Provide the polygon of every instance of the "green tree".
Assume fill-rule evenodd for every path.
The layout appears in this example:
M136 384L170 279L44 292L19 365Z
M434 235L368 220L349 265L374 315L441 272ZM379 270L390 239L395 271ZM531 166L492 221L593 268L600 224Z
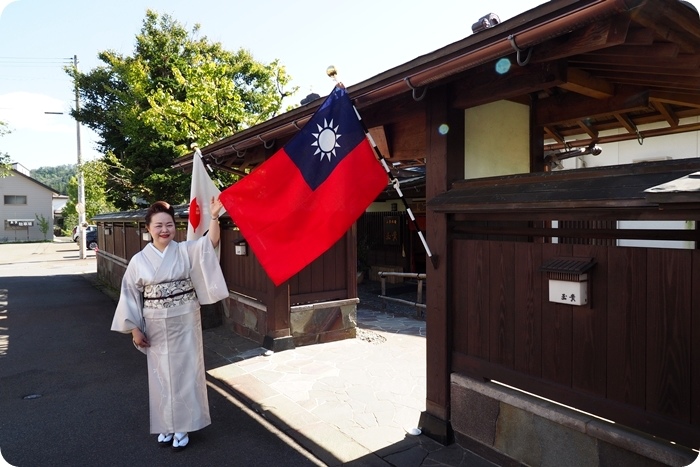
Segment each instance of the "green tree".
M10 174L11 166L11 160L9 154L0 152L0 178L8 176ZM10 133L10 131L7 127L7 123L0 121L0 137Z
M76 166L69 164L52 167L40 167L31 171L31 176L35 179L48 186L49 186L61 194L66 196L69 178L76 176Z
M108 199L121 209L128 209L160 199L176 204L188 200L190 175L171 168L175 159L190 152L190 144L196 142L202 147L274 116L281 110L283 98L289 95L282 90L290 78L276 60L269 64L258 63L249 52L242 49L234 53L223 49L222 45L199 36L199 24L190 32L169 16L148 10L132 56L123 56L111 51L103 51L98 55L104 65L85 73L67 69L79 89L82 107L72 115L99 135L99 147L107 156L104 161L109 163Z
M49 228L49 221L42 215L35 213L35 217L37 221L40 228L40 230L43 234L44 236L44 240L47 240L47 235Z
M87 222L91 224L91 219L98 214L117 211L117 208L108 200L108 193L109 189L107 185L109 166L104 160L95 160L87 162L82 165L85 189L86 209L85 214ZM69 199L63 210L65 233L69 234L72 229L78 222L78 214L76 208L78 200L78 185L77 176L73 176L68 183L68 193Z

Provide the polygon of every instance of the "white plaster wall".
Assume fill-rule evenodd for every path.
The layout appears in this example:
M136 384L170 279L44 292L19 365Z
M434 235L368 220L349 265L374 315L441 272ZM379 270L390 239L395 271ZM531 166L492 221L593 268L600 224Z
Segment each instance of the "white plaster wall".
M529 107L522 104L506 101L498 101L465 110L465 171L464 178L469 179L523 173L530 172L529 153L530 142L529 137Z
M52 192L41 185L24 176L14 173L11 176L0 178L0 242L29 241L45 241L44 235L41 231L37 221L35 215L43 216L49 223L49 228L46 235L46 240L53 241L53 225ZM6 219L25 219L34 221L34 225L25 230L12 230L4 228ZM18 195L27 197L27 205L4 205L4 195Z
M565 169L618 165L646 161L679 159L700 157L700 131L648 138L643 139L641 146L637 139L614 143L601 144L602 153L597 156L587 155L562 161ZM640 126L640 131L669 126L663 122L658 124ZM681 120L682 124L700 123L700 116ZM616 130L611 132L604 132L599 136L625 134L627 130ZM554 141L545 141L549 143Z

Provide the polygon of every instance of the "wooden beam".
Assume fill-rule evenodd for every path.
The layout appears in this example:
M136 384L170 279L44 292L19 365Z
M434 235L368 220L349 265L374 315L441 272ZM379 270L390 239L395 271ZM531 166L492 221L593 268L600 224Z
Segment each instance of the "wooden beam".
M621 57L635 57L642 61L637 64L653 60L665 58L674 58L678 56L680 52L680 48L677 44L671 43L659 43L651 46L635 46L621 45L601 50L596 51L596 54L603 55Z
M544 129L545 134L551 139L553 139L559 143L563 145L565 144L565 138L558 133L554 128L549 126L545 126Z
M692 107L696 107L700 108L700 96L696 95L686 94L673 92L651 91L649 97L651 102L657 101L673 105Z
M542 127L538 127L534 123L535 110L539 103L539 99L536 93L530 94L529 111L529 132L530 172L541 172L546 170L544 158L544 136L545 132Z
M424 101L415 101L411 96L411 92L406 92L376 104L372 104L362 109L361 112L362 118L368 128L380 126L386 126L392 123L399 122L409 117L414 118L425 119Z
M664 118L668 124L672 127L677 127L679 122L679 118L675 114L668 104L657 101L652 100L651 103L659 112Z
M688 67L678 68L670 64L666 67L646 66L646 64L640 64L629 66L622 66L616 63L614 64L579 64L579 67L598 77L598 72L616 73L621 75L632 74L654 75L663 76L679 76L700 78L700 67L694 68L686 68Z
M583 28L578 29L571 33L536 46L533 51L531 59L532 63L545 62L605 49L625 43L629 29L630 19L618 16L601 21L595 22Z
M641 86L655 86L668 88L676 90L700 91L700 79L696 77L655 75L639 73L621 73L617 71L607 71L596 73L599 77L608 79L616 83L623 84Z
M646 46L654 44L654 35L653 31L647 28L630 28L627 35L625 42L626 45L642 46Z
M569 68L567 71L567 78L565 83L558 86L566 90L598 99L608 98L614 96L614 85L606 80L595 77L587 72L577 68Z
M213 168L221 171L238 175L244 177L248 175L249 174L244 171L240 170L225 166L225 165L216 164L212 162L209 162L209 164Z
M652 69L650 68L663 69L670 68L678 70L685 69L696 69L700 68L700 54L679 54L674 57L656 57L652 60L641 60L639 54L631 55L617 55L602 50L602 53L594 53L578 55L570 58L568 63L571 65L589 69L591 65L611 65L621 68L633 68L644 67L644 69Z
M649 106L648 92L640 92L636 94L622 93L610 98L602 100L594 99L572 93L553 97L541 100L536 119L537 125L546 126L575 121L587 118L594 118L615 113L624 113L643 110Z
M566 65L563 61L553 63L531 64L524 67L512 66L509 71L503 74L496 72L495 63L490 63L471 70L464 78L452 84L453 100L453 107L463 109L498 100L515 98L565 83Z
M665 24L665 26L672 25L679 30L683 31L690 37L700 40L700 28L697 21L698 12L687 6L682 3L691 3L677 1L673 2L661 1L648 2L653 5L654 9L650 11L646 8L642 8L632 11L632 18L636 23L641 16L646 16L651 18L657 23Z
M685 15L674 14L672 19L668 16L672 14L671 9L667 8L661 7L659 11L652 12L642 8L638 9L632 13L632 17L635 22L654 31L656 36L676 44L683 52L696 53L700 51L700 43L697 38L692 38L687 31L698 30L694 22L689 21L690 11ZM674 23L675 28L670 27L671 21ZM682 25L686 25L689 29L687 29ZM677 27L682 33L676 30Z
M614 116L623 126L630 134L636 134L637 130L637 126L634 123L628 116L623 114L615 113Z
M639 136L636 134L623 134L597 137L596 144L603 144L615 142L627 141L635 139L639 139L643 140L650 137L663 136L688 132L700 131L700 123L694 123L685 125L678 125L672 128L663 128L640 131ZM588 146L593 141L589 140L578 140L567 143L569 146L580 147ZM546 146L548 150L564 149L566 145L560 144L551 144Z
M587 134L589 135L589 137L594 139L598 137L598 131L595 130L590 124L583 120L579 120L577 123L580 128Z

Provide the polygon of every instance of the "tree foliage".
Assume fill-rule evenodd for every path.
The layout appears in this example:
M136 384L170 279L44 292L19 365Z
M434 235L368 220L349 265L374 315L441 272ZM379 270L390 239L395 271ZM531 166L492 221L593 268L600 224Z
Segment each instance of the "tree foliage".
M6 177L10 174L11 166L11 162L10 155L1 151L0 152L0 178ZM10 131L7 127L7 123L0 121L0 137L10 133Z
M98 57L105 64L84 74L72 69L66 69L76 82L83 105L73 116L92 129L100 136L99 149L106 155L105 160L109 165L109 200L122 209L128 209L160 199L176 204L188 200L190 175L171 169L174 159L190 152L190 144L207 145L274 116L280 111L285 93L282 88L290 81L285 69L276 60L269 64L258 63L248 51L228 52L219 44L199 36L199 24L190 32L168 15L160 15L148 10L132 56L123 56L112 51L102 51Z
M76 166L69 164L52 167L40 167L31 171L31 177L52 188L62 195L68 195L68 183L71 177L76 177Z
M107 184L110 166L103 160L94 160L82 164L85 191L86 207L85 216L88 224L95 215L104 213L117 211L116 207L109 201L109 188L105 188ZM76 207L78 200L78 181L77 175L70 178L68 185L68 193L69 199L64 208L63 213L65 233L69 234L72 227L78 224L78 215Z

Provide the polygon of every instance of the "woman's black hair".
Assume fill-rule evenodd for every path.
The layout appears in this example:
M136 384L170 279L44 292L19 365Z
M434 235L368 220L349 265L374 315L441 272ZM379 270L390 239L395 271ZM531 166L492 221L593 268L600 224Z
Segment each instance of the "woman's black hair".
M168 203L164 201L157 201L151 205L148 209L145 218L146 225L150 225L152 216L158 213L166 213L170 215L175 223L174 214L174 208Z

